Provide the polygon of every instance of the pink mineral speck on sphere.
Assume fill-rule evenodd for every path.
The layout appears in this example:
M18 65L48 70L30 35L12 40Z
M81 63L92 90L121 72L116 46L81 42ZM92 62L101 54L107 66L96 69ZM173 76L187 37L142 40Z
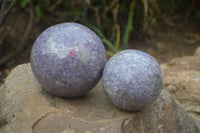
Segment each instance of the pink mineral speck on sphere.
M69 52L68 56L72 57L72 58L76 56L76 51L77 50L73 49Z

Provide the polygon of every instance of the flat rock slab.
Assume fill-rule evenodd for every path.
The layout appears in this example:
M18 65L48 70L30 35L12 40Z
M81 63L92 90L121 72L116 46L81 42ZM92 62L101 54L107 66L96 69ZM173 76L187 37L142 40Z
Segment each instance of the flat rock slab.
M141 111L135 112L129 112L118 109L109 102L103 91L101 83L100 83L91 91L87 95L76 98L60 98L47 93L40 87L33 75L29 64L23 64L25 65L20 65L13 69L3 85L0 89L0 133L198 133L200 132L193 119L187 115L186 111L182 108L180 104L173 99L170 94L163 90L160 96L152 106Z
M184 56L186 57L176 58L172 59L170 62L164 65L161 65L161 68L163 68L163 75L164 89L168 91L171 95L183 105L185 109L188 113L190 115L195 119L199 127L200 125L200 56Z
M200 45L196 50L194 54L194 56L200 56Z

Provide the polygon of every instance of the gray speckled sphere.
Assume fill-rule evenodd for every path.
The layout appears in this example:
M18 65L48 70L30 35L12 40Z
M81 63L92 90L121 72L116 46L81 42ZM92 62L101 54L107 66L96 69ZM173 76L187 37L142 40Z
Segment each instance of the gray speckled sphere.
M125 110L132 111L140 110L152 104L158 97L162 89L162 73L158 63L157 62L153 57L146 53L138 50L125 50L118 53L111 58L110 59L105 66L103 73L103 82L102 80L104 90L106 94L113 104L120 108Z
M84 94L91 90L98 82L102 74L103 69L106 61L106 55L104 46L102 42L98 36L94 32L88 28L80 24L76 23L62 23L50 27L43 32L39 36L34 43L31 53L31 66L33 73L43 88L50 93L58 96L69 97L79 96Z

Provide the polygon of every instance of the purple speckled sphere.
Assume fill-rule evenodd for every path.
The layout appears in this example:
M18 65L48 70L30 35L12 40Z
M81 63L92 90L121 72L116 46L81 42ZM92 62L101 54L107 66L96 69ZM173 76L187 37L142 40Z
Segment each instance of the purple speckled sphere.
M102 80L104 90L106 94L112 103L118 107L125 110L131 111L135 111L143 109L146 107L151 105L158 97L162 89L162 73L158 63L157 62L153 57L146 53L138 50L125 50L118 53L111 58L110 59L105 66L103 73L103 82Z
M73 97L83 95L95 87L99 80L102 74L103 69L106 61L106 55L104 46L102 42L98 36L94 32L88 28L80 24L76 23L62 23L50 27L41 33L34 43L31 53L31 66L33 73L45 91L58 96L69 97Z

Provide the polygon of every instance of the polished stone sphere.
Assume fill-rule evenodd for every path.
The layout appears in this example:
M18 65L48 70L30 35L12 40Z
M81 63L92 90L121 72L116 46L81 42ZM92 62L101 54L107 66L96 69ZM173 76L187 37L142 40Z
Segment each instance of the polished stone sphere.
M32 48L31 55L31 66L33 73L43 89L50 93L58 96L69 97L73 97L83 95L95 87L101 77L102 73L106 60L106 55L104 46L102 42L98 36L94 32L88 28L82 25L77 23L70 22L68 23L63 23L52 26L43 31L36 40Z
M102 81L104 90L109 99L113 104L122 109L130 111L134 111L143 109L151 105L158 97L162 89L162 73L159 65L155 59L153 57L146 53L138 50L125 50L116 54L112 57L109 60L105 66L103 73L103 79Z

